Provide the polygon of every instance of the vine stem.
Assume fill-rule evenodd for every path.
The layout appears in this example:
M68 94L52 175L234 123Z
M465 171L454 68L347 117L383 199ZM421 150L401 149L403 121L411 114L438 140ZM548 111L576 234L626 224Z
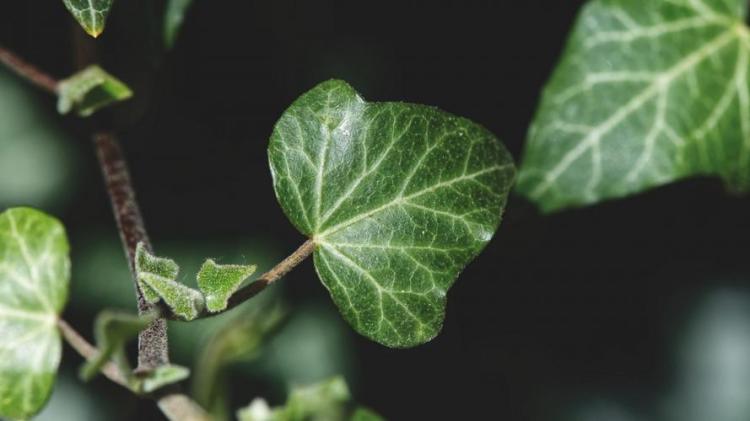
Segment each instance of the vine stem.
M227 307L225 311L229 310L243 303L256 295L273 283L284 276L308 257L315 249L315 244L313 240L307 239L300 247L270 270L263 274L250 284L240 289L229 298ZM220 313L207 313L201 317L206 317Z
M52 94L57 95L58 81L55 79L19 57L9 50L0 45L0 62L5 65L20 76L26 79L37 86Z
M91 360L99 353L98 349L87 341L71 326L64 319L58 319L57 324L61 332L63 337L71 346L75 350L86 360ZM112 381L127 388L129 387L126 379L114 363L108 361L101 369L102 374Z
M101 132L94 135L94 143L113 207L115 216L131 270L134 274L135 247L139 241L143 241L151 252L150 243L144 227L124 157L114 134L109 132ZM147 371L169 362L166 326L166 319L158 318L145 330L139 335L138 364L136 371ZM187 396L175 391L180 388L171 388L172 391L163 393L156 398L158 407L170 421L211 421L210 415L201 407ZM49 93L56 95L59 82L53 77L25 61L0 45L0 61L16 73ZM60 318L57 324L65 340L82 356L87 359L97 354L98 349L85 340L75 329ZM128 387L125 378L110 361L102 370L103 374L115 383ZM136 282L135 286L138 299L139 314L151 310L150 305L144 300Z
M154 306L146 300L137 284L135 266L135 255L137 243L142 242L149 253L153 253L136 198L125 159L116 136L109 132L99 132L94 135L94 143L123 246L134 281L139 314L144 314L154 310ZM138 366L135 371L147 371L169 363L167 327L166 319L159 317L140 333L138 339Z
M211 421L211 417L200 406L187 396L181 393L166 393L156 398L157 405L167 418L174 421ZM58 319L57 325L61 332L63 337L69 345L85 359L90 360L97 356L100 350L91 344L71 326L64 319ZM102 374L115 383L132 390L127 380L114 363L107 361L101 369Z

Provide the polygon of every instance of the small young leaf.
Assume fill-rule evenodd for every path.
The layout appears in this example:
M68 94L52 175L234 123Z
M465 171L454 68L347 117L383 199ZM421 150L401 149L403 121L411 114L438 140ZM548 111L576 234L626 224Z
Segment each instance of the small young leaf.
M367 103L346 82L334 80L322 83L295 101L276 124L269 146L269 157L277 198L292 224L315 241L314 261L318 274L346 319L358 332L387 346L408 348L428 341L440 331L444 317L446 293L460 272L487 244L498 227L515 172L511 156L495 136L479 125L428 106L400 103Z
M113 0L63 0L64 5L75 18L86 32L90 35L96 38L104 29L105 23L111 7Z
M156 257L147 252L142 242L136 246L136 269L137 279L145 298L152 303L162 300L168 305L174 314L188 321L196 318L204 308L204 300L201 293L176 281L179 268L175 262L169 259Z
M12 419L26 419L34 415L43 407L51 392L61 356L61 341L56 322L67 300L70 274L69 247L63 226L59 221L39 211L28 208L11 208L0 214L0 337L4 339L0 343L0 417Z
M147 252L143 243L138 243L136 249L135 265L138 283L138 285L147 301L153 304L159 301L160 295L141 280L142 275L147 274L172 280L177 278L179 271L179 266L173 260L154 256Z
M193 0L168 0L167 3L164 15L164 44L167 49L171 49L174 45L184 20L185 15Z
M154 320L154 314L141 317L126 313L105 310L100 313L95 320L94 335L99 352L96 357L88 361L81 367L80 376L84 381L88 381L98 374L102 367L110 360L116 364L123 375L128 376L130 372L130 367L125 354L125 346L128 341L134 338Z
M153 290L170 308L174 314L187 321L195 319L203 309L204 305L203 297L199 292L176 281L151 274L142 274L139 279Z
M79 116L86 117L98 110L119 101L132 97L132 92L128 86L96 65L92 65L61 81L58 86L58 99L57 108L59 113L65 114L74 109Z
M191 371L187 368L182 366L169 364L157 367L156 369L148 373L145 378L142 379L141 387L141 391L145 393L150 393L170 384L179 382L189 377Z
M559 65L544 90L540 106L530 130L518 183L519 190L546 211L591 204L608 199L619 198L692 176L708 175L719 176L736 191L750 190L750 42L750 31L746 25L747 0L592 0L584 7L573 30Z
M205 297L206 303L206 308L211 312L219 312L226 309L229 297L235 292L245 279L246 279L256 271L256 265L247 266L241 265L219 265L209 258L202 266L197 276L198 285Z

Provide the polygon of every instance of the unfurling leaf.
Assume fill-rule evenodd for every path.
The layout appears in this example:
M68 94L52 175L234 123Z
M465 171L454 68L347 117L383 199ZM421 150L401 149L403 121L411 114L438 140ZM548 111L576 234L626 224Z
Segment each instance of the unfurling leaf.
M255 398L250 405L238 411L237 416L240 421L375 421L379 421L383 419L371 411L360 407L353 410L350 393L345 380L340 376L315 384L302 387L297 387L292 389L285 405L279 407L271 408L263 398Z
M247 266L243 265L219 265L209 258L202 266L197 276L198 286L204 295L206 303L206 308L211 312L219 312L226 309L229 297L235 292L245 279L246 279L256 271L256 265Z
M173 280L177 278L179 271L179 266L172 259L158 257L151 255L145 248L144 243L138 243L136 248L135 267L138 280L138 285L148 302L153 304L159 301L160 297L157 293L146 284L142 283L141 276L148 275Z
M689 177L704 175L720 176L736 191L747 191L750 187L750 33L746 24L747 0L592 0L582 11L559 64L543 93L540 106L530 130L519 179L519 190L546 211L591 204L603 200L622 197Z
M276 195L285 213L296 227L315 242L314 260L318 274L345 318L358 332L389 347L410 347L429 341L440 331L444 317L446 293L458 275L487 244L498 227L515 172L511 156L495 136L479 125L428 106L400 103L367 103L345 82L335 80L322 83L295 101L276 124L269 146L269 156Z
M204 308L204 301L201 293L176 281L179 268L175 262L169 259L152 256L145 248L143 243L138 243L136 250L136 271L138 283L146 299L152 303L162 300L169 306L173 313L185 320L194 320Z
M170 364L160 366L147 374L142 380L140 390L145 393L150 393L168 385L179 382L189 377L190 373L189 369L185 367L177 365Z
M103 31L113 0L63 0L64 5L88 34L96 38Z
M67 300L70 275L69 247L63 226L59 221L39 211L28 208L11 208L0 214L0 337L4 338L0 344L0 417L11 419L26 419L34 415L43 407L51 392L61 356L61 341L56 322Z
M70 77L61 81L58 86L58 99L57 108L59 113L65 114L74 109L79 116L86 117L98 110L114 103L128 99L132 96L132 92L128 86L96 65L92 65Z
M185 15L193 0L168 0L164 14L163 34L165 47L170 50L174 45L183 23Z
M88 361L81 367L80 375L83 380L88 381L94 377L108 361L114 362L125 377L129 376L131 370L125 354L125 346L128 341L134 338L154 320L156 314L151 314L141 317L131 314L105 310L100 313L95 320L94 333L96 343L99 353L92 359Z

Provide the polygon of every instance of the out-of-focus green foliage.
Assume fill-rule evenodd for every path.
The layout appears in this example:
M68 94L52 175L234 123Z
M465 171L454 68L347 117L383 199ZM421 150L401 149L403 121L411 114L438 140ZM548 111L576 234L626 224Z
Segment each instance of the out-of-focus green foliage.
M89 116L98 110L117 102L130 98L133 94L128 86L96 65L92 65L59 82L58 89L58 99L57 108L59 113L65 114L75 109L78 115L84 117Z
M164 44L167 49L171 49L174 45L178 36L186 14L193 0L167 0L167 3L164 16L163 29L163 38Z
M678 358L678 375L676 389L668 401L666 418L670 421L737 421L750 419L750 336L750 294L735 290L722 290L710 294L698 309L680 347Z
M46 209L60 204L72 197L73 186L74 148L69 147L73 141L56 126L51 117L54 113L39 105L33 88L14 75L9 74L0 66L0 209L21 204Z
M263 398L257 398L246 407L238 411L237 418L241 421L343 421L347 420L356 421L377 421L383 419L372 411L361 408L353 408L350 392L343 377L335 377L325 381L305 386L292 388L286 403L282 406L271 408Z
M86 381L92 379L109 360L113 361L118 367L124 376L128 376L131 370L124 348L126 343L137 336L140 331L147 327L150 322L155 318L155 314L151 314L145 317L141 317L127 313L105 310L100 313L95 320L94 335L97 347L99 351L95 357L84 364L80 371L80 376Z
M58 220L34 209L26 208L11 208L0 214L0 339L0 416L12 419L26 419L40 411L51 393L61 356L61 339L57 324L58 317L67 301L70 276L69 246L64 228Z

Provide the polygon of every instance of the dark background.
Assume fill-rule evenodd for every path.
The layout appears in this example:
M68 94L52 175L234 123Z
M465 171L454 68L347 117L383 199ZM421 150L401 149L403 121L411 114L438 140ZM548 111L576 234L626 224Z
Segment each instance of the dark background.
M519 161L538 96L558 57L582 1L389 1L367 2L303 1L195 1L174 49L157 60L158 46L145 35L157 24L137 17L144 1L116 1L106 32L96 43L103 66L135 87L137 98L115 110L114 120L119 128L149 230L158 250L160 239L251 236L286 254L304 240L287 221L276 201L267 164L266 144L274 122L296 97L319 82L333 77L347 80L369 100L397 100L434 105L483 124L500 137ZM728 194L719 180L693 178L631 198L545 216L518 195L512 195L500 231L481 256L466 269L450 293L444 332L429 344L410 350L390 350L353 334L358 367L353 389L356 398L393 420L452 419L552 420L568 418L578 405L592 399L614 401L636 414L654 414L673 383L675 345L686 315L704 293L718 287L742 287L750 272L747 256L749 200ZM0 12L0 42L57 76L71 74L87 48L60 2L32 0L5 3ZM72 117L60 120L75 141L68 146L79 150L78 182L67 205L58 213L73 234L81 227L115 233L111 213L88 137L92 124ZM332 308L308 261L284 280L291 303L319 300ZM142 417L156 416L150 408L143 408ZM264 391L248 387L248 398ZM52 107L54 100L38 95Z

